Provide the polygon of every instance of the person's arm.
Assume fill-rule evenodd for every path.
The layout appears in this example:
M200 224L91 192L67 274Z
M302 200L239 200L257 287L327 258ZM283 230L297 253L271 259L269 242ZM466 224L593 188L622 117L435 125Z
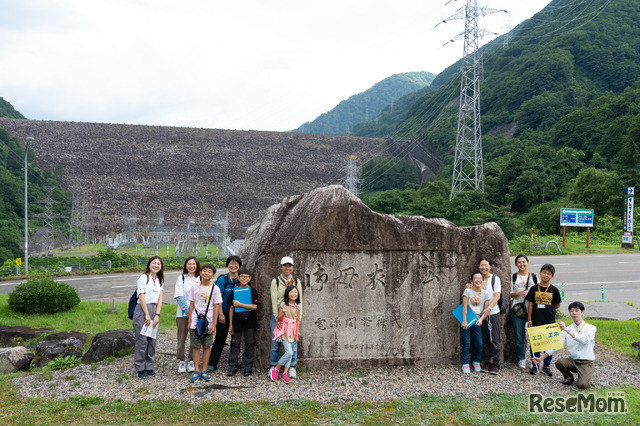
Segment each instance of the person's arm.
M212 326L210 330L210 334L214 333L218 323L217 319L218 317L218 312L219 310L222 311L221 304L215 304L214 307L213 318L214 318Z
M279 311L277 296L277 286L278 288L277 278L276 278L271 281L270 292L271 301L272 309L271 314L277 316Z
M276 318L276 327L280 327L281 322L284 316L285 316L285 312L283 308L281 306L278 311L278 314Z
M187 312L189 309L189 302L185 296L184 298L184 279L183 275L179 275L177 279L174 291L174 297L178 305L183 312Z
M462 300L462 304L463 308L462 309L462 318L463 320L461 324L462 328L466 330L468 325L467 320L467 312L468 300L467 296L463 294Z
M225 281L224 275L221 275L215 283L215 285L219 290L220 295L223 294ZM225 321L224 313L222 309L219 309L219 315L217 316L219 324L225 324L226 320Z
M233 336L234 332L233 331L233 318L234 312L235 310L233 304L231 307L230 305L229 318L229 326L228 333Z
M531 359L532 363L535 364L539 364L545 360L549 355L546 351L544 352L542 352L542 353L539 357L535 357ZM554 351L549 351L552 352Z
M191 322L193 310L194 310L194 302L192 301L190 301L188 312L188 325L187 329L190 329Z
M160 314L162 309L163 299L163 292L164 291L160 290L158 301L156 307L156 312L154 316L153 323L153 327L155 327L159 324L160 318Z
M483 310L481 315L476 322L475 325L480 326L481 326L484 319L488 317L485 311L489 304L489 300L485 300L483 307Z

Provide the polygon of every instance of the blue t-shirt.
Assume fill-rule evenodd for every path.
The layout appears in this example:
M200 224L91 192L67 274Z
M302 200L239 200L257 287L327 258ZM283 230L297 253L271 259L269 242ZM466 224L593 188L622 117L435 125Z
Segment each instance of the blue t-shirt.
M228 314L230 310L230 305L228 304L228 300L230 293L232 293L234 287L241 285L237 278L230 278L228 273L220 276L216 281L216 285L220 290L222 298L222 309L225 314Z

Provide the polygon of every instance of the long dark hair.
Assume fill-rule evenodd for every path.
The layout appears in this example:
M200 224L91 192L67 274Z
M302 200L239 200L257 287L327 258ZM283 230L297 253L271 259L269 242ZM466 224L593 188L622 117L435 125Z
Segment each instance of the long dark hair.
M284 303L286 304L290 303L289 296L290 291L291 291L294 289L296 289L298 293L298 297L297 298L294 302L298 304L300 303L300 290L295 286L289 286L285 289L284 298Z
M201 269L199 260L194 256L191 256L186 259L183 266L183 275L188 274L187 265L188 262L193 259L195 261L196 265L195 276L199 276L200 275L200 271Z
M157 277L160 282L160 286L162 286L164 281L164 266L162 258L159 256L152 256L148 261L145 272L145 274L149 274L150 272L150 264L153 260L158 259L159 259L161 263L161 268L159 272L158 270Z

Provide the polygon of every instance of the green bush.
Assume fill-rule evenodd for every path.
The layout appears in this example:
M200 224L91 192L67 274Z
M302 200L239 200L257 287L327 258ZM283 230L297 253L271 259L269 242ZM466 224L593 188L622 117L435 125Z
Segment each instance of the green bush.
M37 277L17 286L13 292L9 294L9 307L14 311L30 313L53 313L68 310L80 303L80 299L75 289L67 284L62 282L58 282L46 277Z
M78 366L82 364L82 359L76 357L71 355L68 356L56 358L48 363L48 367L54 370L59 370L72 368Z

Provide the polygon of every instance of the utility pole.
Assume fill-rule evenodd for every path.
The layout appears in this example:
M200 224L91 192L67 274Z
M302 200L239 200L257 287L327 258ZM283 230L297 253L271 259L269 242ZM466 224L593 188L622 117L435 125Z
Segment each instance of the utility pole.
M466 0L466 5L443 22L455 19L465 19L465 31L457 36L463 38L464 44L461 72L461 87L453 173L450 200L458 193L477 190L484 192L483 160L482 151L480 109L480 79L482 70L481 57L478 51L480 37L488 33L479 29L478 24L479 15L507 11L491 9L484 7L478 9L477 0Z
M351 155L346 158L348 159L347 164L345 167L346 177L344 181L344 185L346 188L348 190L357 197L358 195L358 188L362 180L357 177L358 173L358 167L356 161L357 156Z

